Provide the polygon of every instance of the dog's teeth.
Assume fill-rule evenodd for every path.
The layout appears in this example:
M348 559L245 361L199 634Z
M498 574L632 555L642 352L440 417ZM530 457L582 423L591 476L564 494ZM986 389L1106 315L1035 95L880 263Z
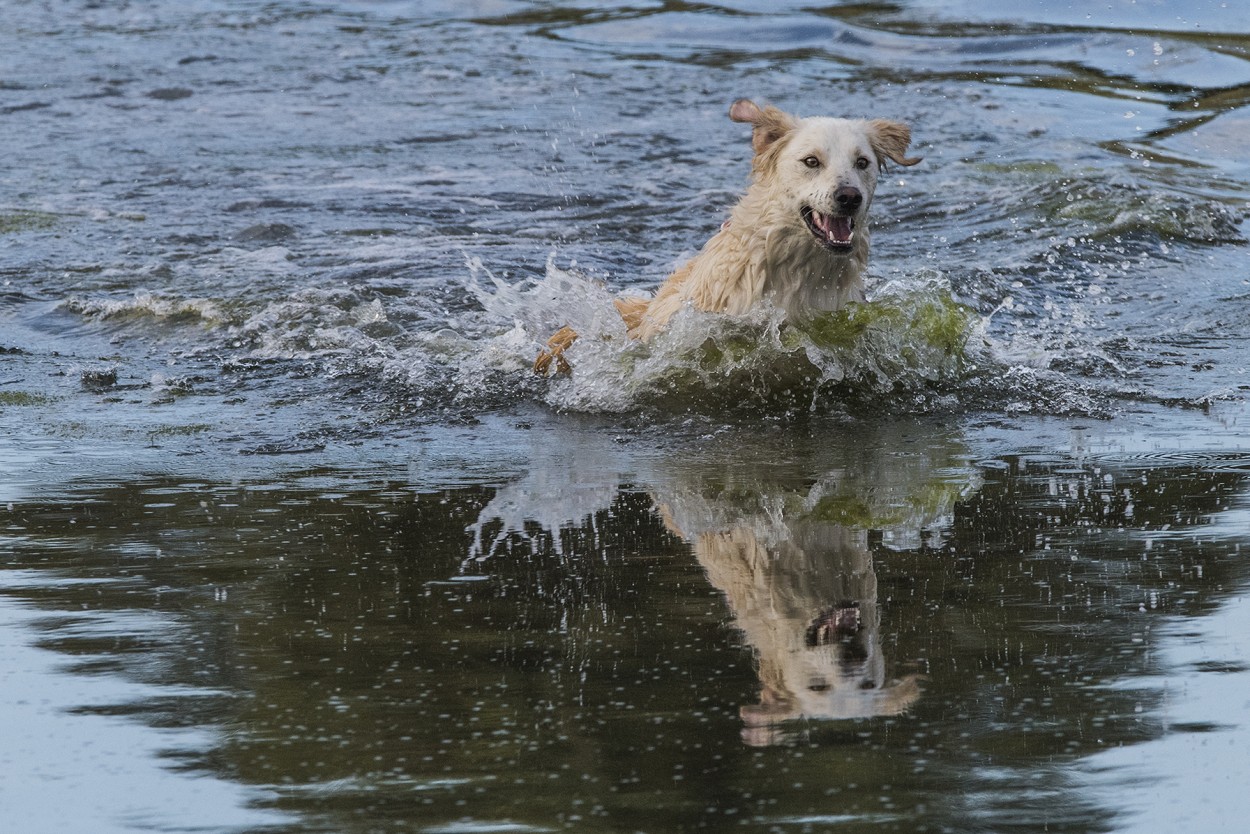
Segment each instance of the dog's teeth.
M854 218L838 214L828 214L809 208L806 218L811 229L827 246L838 249L851 245L854 239Z

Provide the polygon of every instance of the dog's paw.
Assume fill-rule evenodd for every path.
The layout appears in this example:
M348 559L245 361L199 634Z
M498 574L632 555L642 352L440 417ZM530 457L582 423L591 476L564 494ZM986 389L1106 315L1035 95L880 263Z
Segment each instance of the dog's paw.
M541 350L533 363L533 372L541 376L547 376L554 362L556 374L570 375L572 371L572 366L560 351Z
M564 356L563 352L577 340L578 334L571 328L565 325L548 339L546 348L540 351L533 364L534 373L544 376L548 375L553 362L557 374L568 375L572 374L572 366Z

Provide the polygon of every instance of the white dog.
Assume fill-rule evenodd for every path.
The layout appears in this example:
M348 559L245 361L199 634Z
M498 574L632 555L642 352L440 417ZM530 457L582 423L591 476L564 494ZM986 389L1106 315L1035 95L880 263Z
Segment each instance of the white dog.
M869 242L867 214L882 169L887 161L911 167L922 160L906 156L911 134L907 124L881 119L800 118L741 98L733 103L728 114L733 121L752 124L752 182L727 221L695 257L671 275L652 298L620 298L614 301L631 337L646 340L659 333L685 304L710 313L744 314L768 298L792 320L800 321L814 313L836 311L850 302L863 301L862 273L867 265ZM571 369L562 354L578 336L567 326L553 335L535 362L535 371L545 374L554 360L561 373Z

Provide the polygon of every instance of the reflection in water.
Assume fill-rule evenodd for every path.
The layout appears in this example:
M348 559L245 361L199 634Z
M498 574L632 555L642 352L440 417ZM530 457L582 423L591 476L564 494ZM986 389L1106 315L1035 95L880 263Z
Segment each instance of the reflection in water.
M795 734L782 726L793 719L845 719L899 714L910 707L920 695L919 675L890 676L881 646L877 580L868 541L870 533L901 544L915 542L952 513L955 500L976 482L971 470L961 465L959 445L933 440L916 451L915 442L883 430L863 439L864 445L827 446L818 461L829 469L799 472L787 467L763 467L756 456L777 450L744 448L715 461L669 461L643 476L652 485L651 498L666 529L689 544L712 585L724 595L735 624L755 652L760 684L759 703L742 707L743 739L753 746L792 740ZM562 445L533 456L545 464L497 493L470 528L474 537L469 563L477 563L520 537L533 549L539 536L549 536L554 550L562 551L560 528L608 509L620 491L617 478L595 483L613 453L595 445ZM720 446L733 451L736 441L729 437ZM494 533L491 542L483 538L488 527Z
M194 778L168 765L186 752L213 744L212 730L196 726L197 705L224 698L221 692L191 687L173 688L166 679L148 686L136 681L119 681L91 667L112 665L124 645L102 646L94 652L82 646L68 669L65 655L30 645L31 638L48 632L117 633L122 623L80 612L50 620L46 614L12 599L30 581L33 590L46 581L35 571L0 571L0 774L0 815L6 831L22 834L118 831L124 819L136 830L219 830L256 831L295 822L293 818L248 806L272 801L274 794L238 782L226 774L195 774ZM163 703L177 719L145 726L126 719L132 711L149 709ZM156 643L167 623L158 616L146 616L128 624Z
M5 513L0 553L23 577L3 592L43 611L29 641L73 664L46 671L47 686L83 679L109 683L110 697L70 706L77 718L134 724L134 742L119 747L233 785L277 831L545 830L722 830L728 817L759 833L817 818L812 829L925 823L931 831L1081 831L1114 829L1121 789L1074 778L1101 752L1144 746L1199 727L1209 740L1246 717L1237 705L1188 713L1183 727L1169 725L1170 691L1200 692L1244 668L1244 657L1175 667L1162 663L1164 634L1187 633L1247 582L1240 527L1248 462L1235 455L1108 461L1041 455L989 456L971 468L969 447L930 424L875 429L822 425L760 435L726 432L639 452L610 431L492 434L529 473L502 488L414 486L405 470L306 470L230 482L121 474L15 496ZM431 463L464 453L458 441L419 450ZM195 734L163 733L173 751L150 752L151 729L188 728ZM183 816L153 817L152 827L177 831Z
M746 519L730 529L701 532L694 539L694 550L712 582L725 594L737 625L757 654L761 686L760 703L740 710L747 729L743 738L750 744L768 744L780 739L778 724L796 718L857 718L896 714L908 708L920 693L914 676L888 684L880 643L876 577L863 532L819 523L788 525L784 531L759 529ZM670 507L664 513L677 530Z
M856 718L896 714L908 708L920 694L915 674L889 681L880 643L877 579L864 527L831 521L830 505L845 513L843 497L861 503L870 493L855 494L840 477L825 474L803 495L788 492L783 485L742 479L724 491L689 487L664 494L659 507L667 527L690 542L710 581L724 594L735 622L757 654L761 687L760 704L741 708L747 743L764 744L782 739L779 724L794 718ZM874 451L859 466L882 475L890 452ZM901 486L897 481L877 483L882 490ZM888 473L916 477L916 471Z

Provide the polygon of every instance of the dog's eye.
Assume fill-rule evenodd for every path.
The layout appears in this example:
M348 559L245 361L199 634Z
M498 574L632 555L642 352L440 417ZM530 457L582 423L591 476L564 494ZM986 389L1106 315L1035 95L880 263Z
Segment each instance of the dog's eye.
M861 156L856 160L855 167L860 170L866 170L871 164L869 159Z
M808 156L801 161L810 169L820 168L821 164L820 160L815 156Z

